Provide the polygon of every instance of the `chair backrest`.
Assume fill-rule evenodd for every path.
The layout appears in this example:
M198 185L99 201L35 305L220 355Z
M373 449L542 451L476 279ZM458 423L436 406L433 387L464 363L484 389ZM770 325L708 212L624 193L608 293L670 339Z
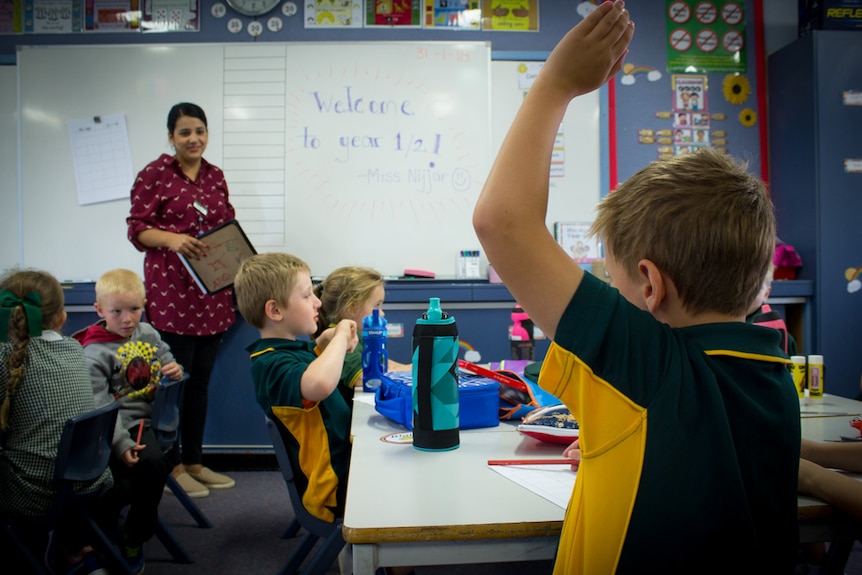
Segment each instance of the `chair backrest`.
M95 480L102 474L108 465L111 452L112 441L117 415L120 407L118 401L70 419L65 423L55 462L54 479L63 482L74 481L83 482Z
M320 537L326 537L335 527L340 529L341 521L340 517L334 524L324 521L310 514L303 505L302 498L294 481L294 476L285 444L277 424L269 417L265 415L265 423L272 442L280 469L287 487L290 500L296 518L306 530Z
M152 407L151 426L156 435L162 450L166 451L177 442L179 434L180 414L182 402L184 383L189 378L188 374L184 374L183 378L177 381L163 378L157 388Z

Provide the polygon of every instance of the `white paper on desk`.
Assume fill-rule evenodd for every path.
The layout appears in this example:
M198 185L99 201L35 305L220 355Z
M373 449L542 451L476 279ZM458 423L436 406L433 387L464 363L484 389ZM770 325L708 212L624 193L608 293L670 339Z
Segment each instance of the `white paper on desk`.
M118 199L127 199L133 180L131 153L125 117L123 114L97 116L86 120L67 121L67 130L70 142L79 204L84 205Z
M353 398L353 401L356 402L363 403L368 405L375 406L376 405L375 400L375 394L371 393L356 393Z
M567 508L575 483L577 473L572 471L570 464L553 465L544 464L540 465L493 465L488 467L521 486L555 504L563 509Z

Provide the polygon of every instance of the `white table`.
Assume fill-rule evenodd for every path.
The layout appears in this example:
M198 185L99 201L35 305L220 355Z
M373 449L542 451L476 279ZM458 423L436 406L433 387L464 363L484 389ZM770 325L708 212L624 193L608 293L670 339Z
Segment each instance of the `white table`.
M383 442L380 438L406 429L377 414L371 403L354 402L353 446L343 531L345 540L353 546L353 566L355 575L373 575L378 566L435 565L553 559L555 555L565 510L488 468L488 459L518 459L559 457L564 446L544 443L521 435L510 422L493 428L461 431L459 449L446 452L422 452L409 445ZM802 437L819 440L835 439L859 433L848 425L852 415L829 415L836 413L862 413L862 403L830 395L821 400L802 400L804 410L818 412L802 419ZM804 542L853 537L858 526L839 521L831 507L820 500L799 496L800 539Z
M818 399L806 397L800 399L800 412L803 419L814 417L842 417L858 415L862 415L862 402L842 397L829 394L824 394L822 398Z
M564 510L490 469L487 464L488 459L537 458L559 457L565 446L544 443L522 436L510 422L495 427L460 431L460 448L443 452L425 452L414 449L411 444L395 444L381 441L381 437L406 430L376 413L370 402L354 401L353 443L346 510L343 529L346 542L353 544L354 574L373 575L378 566L453 564L550 559L555 556Z

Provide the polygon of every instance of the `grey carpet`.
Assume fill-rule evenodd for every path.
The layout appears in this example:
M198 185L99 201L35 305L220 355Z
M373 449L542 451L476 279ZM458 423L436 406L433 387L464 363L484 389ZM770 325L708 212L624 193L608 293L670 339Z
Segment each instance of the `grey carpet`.
M209 497L195 500L214 526L208 529L200 528L172 495L165 493L160 508L160 515L196 562L186 565L174 563L169 553L155 537L145 545L146 575L218 575L225 574L276 575L304 531L293 539L283 540L280 536L294 518L284 483L279 471L231 471L227 473L236 480L236 488L225 490L213 490ZM469 573L478 573L490 575L542 575L551 573L552 562L541 562L471 565L416 568L417 575L465 575ZM336 564L329 569L329 574L338 575L338 569Z
M195 501L215 526L209 529L200 528L171 494L165 494L160 507L160 515L173 530L178 540L183 543L195 562L188 565L174 563L168 552L155 537L144 548L146 563L145 575L276 575L303 533L292 539L281 539L281 535L294 517L283 480L279 471L229 471L228 474L236 480L236 487L228 490L213 490L210 496ZM470 574L495 575L543 575L552 573L552 562L535 562L429 567L417 567L416 575L465 575ZM862 545L857 542L845 568L845 575L862 575ZM333 565L327 575L339 575L337 565ZM806 573L813 575L818 573L816 566L810 566Z

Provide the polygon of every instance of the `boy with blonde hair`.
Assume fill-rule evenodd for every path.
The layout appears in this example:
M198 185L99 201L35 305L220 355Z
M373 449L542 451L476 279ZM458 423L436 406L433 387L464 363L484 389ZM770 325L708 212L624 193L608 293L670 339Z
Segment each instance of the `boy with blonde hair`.
M260 339L245 347L251 357L251 369L257 401L269 417L275 421L286 445L297 487L309 512L320 519L330 522L343 515L350 453L350 409L342 394L336 393L346 354L354 349L357 343L356 325L353 320L341 319L335 327L326 329L315 342L304 338L316 333L321 302L314 294L308 265L297 257L282 253L257 254L243 261L235 278L234 287L238 308L245 321L260 331Z
M127 269L114 269L103 274L95 284L96 300L94 306L101 321L73 335L84 347L97 407L118 401L120 405L112 446L110 465L116 484L106 498L106 506L114 518L125 505L130 505L121 534L121 549L133 572L138 573L144 569L142 545L154 535L158 507L168 474L174 466L161 449L154 433L149 426L156 389L162 377L178 380L183 376L182 367L175 361L170 349L152 326L141 321L146 301L143 282L137 274ZM144 430L139 444L136 438L142 425Z
M602 3L562 39L550 55L520 107L476 205L472 223L493 267L531 318L553 341L543 363L539 384L568 405L580 425L578 478L566 514L555 565L556 574L722 572L726 564L704 565L704 557L746 556L746 573L786 573L794 571L798 538L796 481L799 462L800 428L798 399L775 334L743 322L746 311L760 289L773 254L775 233L774 211L762 183L722 153L708 148L646 166L600 202L592 229L604 242L610 285L584 272L559 246L546 228L550 159L558 127L572 99L596 89L620 71L635 29L621 0Z

